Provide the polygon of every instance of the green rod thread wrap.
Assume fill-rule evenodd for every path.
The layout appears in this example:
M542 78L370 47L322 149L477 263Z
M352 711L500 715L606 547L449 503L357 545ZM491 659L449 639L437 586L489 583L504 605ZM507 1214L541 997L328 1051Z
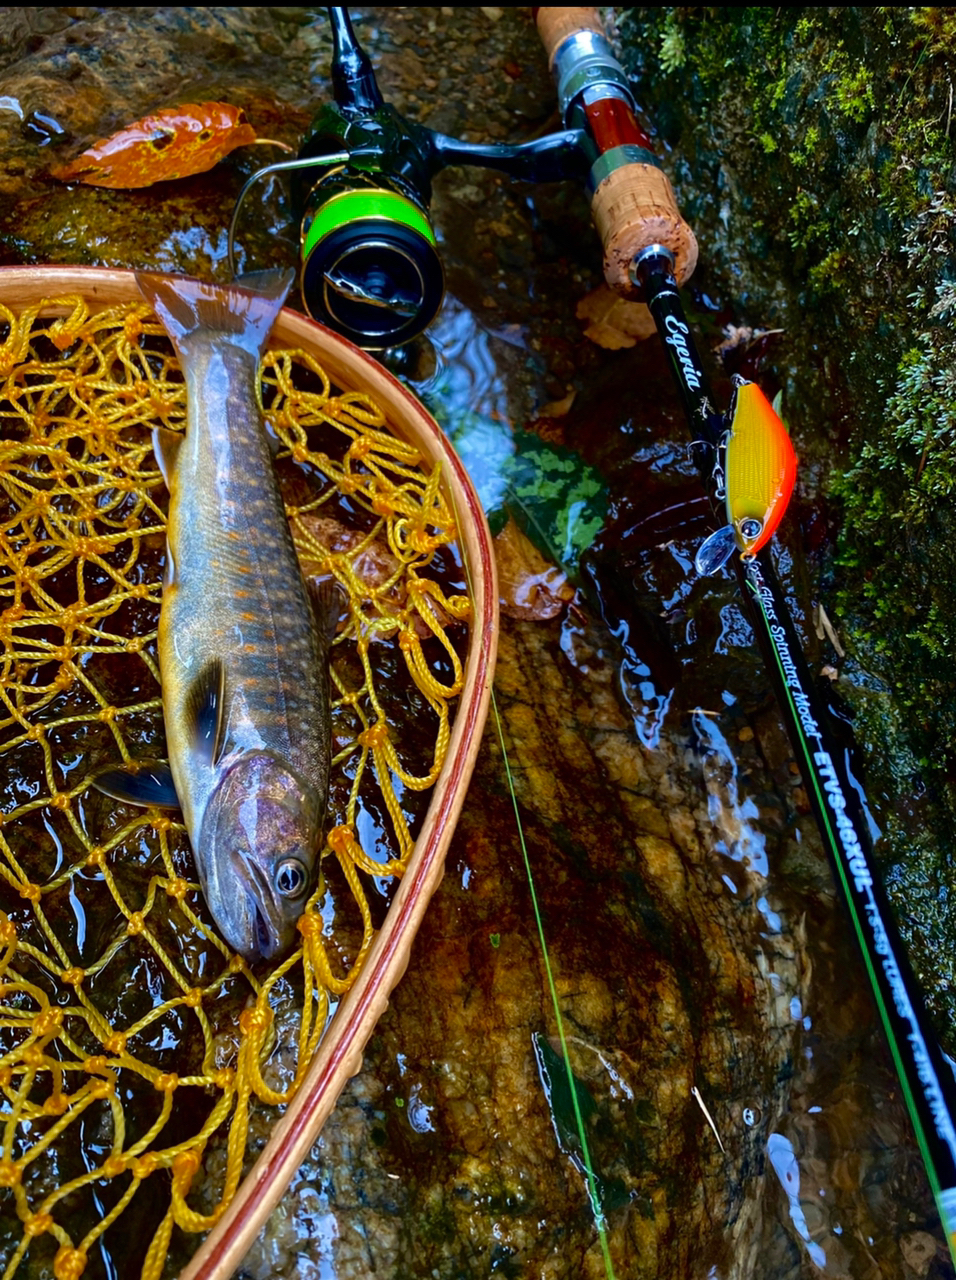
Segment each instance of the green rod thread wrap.
M341 225L359 220L384 219L399 223L424 237L431 245L437 247L435 235L425 214L409 200L397 193L385 190L373 191L358 189L334 194L320 207L307 232L302 255L307 258L318 242Z

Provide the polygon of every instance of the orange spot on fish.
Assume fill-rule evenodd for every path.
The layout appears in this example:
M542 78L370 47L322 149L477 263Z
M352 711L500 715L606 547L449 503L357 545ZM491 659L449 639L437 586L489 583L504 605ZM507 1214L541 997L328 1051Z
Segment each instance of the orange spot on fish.
M731 410L731 425L726 447L726 508L741 554L752 557L769 541L784 515L795 483L797 459L785 426L760 388L754 383L738 378Z

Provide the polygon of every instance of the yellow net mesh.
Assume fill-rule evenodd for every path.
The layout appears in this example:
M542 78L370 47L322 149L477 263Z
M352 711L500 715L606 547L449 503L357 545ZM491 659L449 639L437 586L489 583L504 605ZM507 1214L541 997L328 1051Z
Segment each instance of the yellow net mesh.
M428 473L415 449L388 433L382 410L361 393L335 393L318 362L305 350L272 351L262 363L262 407L281 445L276 464L305 571L337 578L348 597L348 623L333 645L333 776L322 882L300 923L301 947L272 969L251 968L217 937L200 896L183 827L159 811L120 807L90 786L102 765L163 754L156 632L161 595L165 490L151 450L151 424L183 427L186 391L174 356L146 305L128 305L92 315L81 297L51 299L18 316L1 307L0 419L0 1272L6 1280L20 1270L74 1280L98 1251L121 1249L121 1274L162 1275L171 1251L191 1252L176 1233L208 1230L228 1206L245 1168L252 1115L288 1102L307 1069L333 1006L356 978L393 879L402 874L413 847L413 832L446 753L452 704L463 683L457 631L470 612L453 546L454 522L434 471Z

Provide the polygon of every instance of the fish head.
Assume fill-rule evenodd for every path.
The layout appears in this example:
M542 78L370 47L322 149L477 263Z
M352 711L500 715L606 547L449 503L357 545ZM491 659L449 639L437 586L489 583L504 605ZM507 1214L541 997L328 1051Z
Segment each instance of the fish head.
M314 883L321 835L324 801L286 763L268 751L245 753L225 769L208 803L201 824L197 860L206 900L218 927L229 944L249 960L275 957L290 949L296 937L296 927Z

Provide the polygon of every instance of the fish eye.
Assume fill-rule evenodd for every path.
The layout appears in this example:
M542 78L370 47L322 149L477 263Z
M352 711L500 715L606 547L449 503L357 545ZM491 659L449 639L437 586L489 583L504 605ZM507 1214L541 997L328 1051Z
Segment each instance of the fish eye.
M304 865L298 858L286 858L279 863L275 875L275 886L279 893L285 898L295 898L301 896L308 884L308 874Z
M740 520L738 524L738 530L741 536L749 541L756 539L761 533L763 526L763 522L755 517L747 517Z

